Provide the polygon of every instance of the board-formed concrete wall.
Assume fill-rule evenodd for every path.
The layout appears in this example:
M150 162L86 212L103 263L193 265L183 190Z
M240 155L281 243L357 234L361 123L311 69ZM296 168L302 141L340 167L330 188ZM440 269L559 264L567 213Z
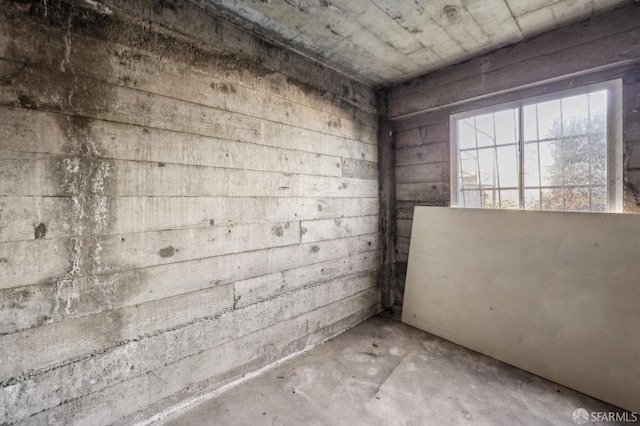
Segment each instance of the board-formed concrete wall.
M373 91L335 72L257 38L182 1L115 0L105 4L86 1L4 2L0 4L0 365L0 424L101 424L136 421L164 407L192 397L342 331L379 311L376 276L379 266L377 154L377 121Z
M450 114L617 78L623 79L624 202L624 212L640 212L640 48L640 5L632 6L508 47L386 90L389 126L393 128L393 140L395 163L393 179L395 191L395 260L396 280L389 292L394 294L394 303L401 306L405 279L414 206L448 206L450 201L449 118Z

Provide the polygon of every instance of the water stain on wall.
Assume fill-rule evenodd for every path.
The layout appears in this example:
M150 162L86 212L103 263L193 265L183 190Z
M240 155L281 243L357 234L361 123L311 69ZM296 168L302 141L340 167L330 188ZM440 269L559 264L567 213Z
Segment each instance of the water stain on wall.
M75 315L78 302L87 298L100 309L108 309L112 306L116 283L103 281L98 275L109 270L102 262L103 235L108 232L111 221L108 197L113 169L112 162L102 157L92 129L92 120L80 115L91 115L97 108L106 109L113 103L113 95L102 86L78 79L75 70L78 63L85 69L98 66L103 72L109 72L109 58L107 52L97 49L90 58L81 57L74 49L74 41L79 33L90 31L108 31L110 17L104 13L60 2L34 2L28 3L11 3L2 11L11 17L11 43L7 49L7 56L23 60L21 67L7 82L15 99L13 106L55 113L60 128L67 137L54 170L49 171L58 179L59 194L71 200L68 209L62 212L64 230L72 235L69 241L69 270L62 276L54 277L55 295L45 316L58 319ZM34 226L34 239L46 238L48 229L45 221ZM93 291L88 294L84 293L77 280L93 276Z

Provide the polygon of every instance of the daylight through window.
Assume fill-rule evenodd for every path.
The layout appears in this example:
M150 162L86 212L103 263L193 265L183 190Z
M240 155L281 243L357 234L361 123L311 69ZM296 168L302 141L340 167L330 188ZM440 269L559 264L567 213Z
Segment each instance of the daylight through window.
M460 207L586 211L614 211L620 209L620 194L621 144L619 138L620 81L614 81L560 93L452 116L452 205Z

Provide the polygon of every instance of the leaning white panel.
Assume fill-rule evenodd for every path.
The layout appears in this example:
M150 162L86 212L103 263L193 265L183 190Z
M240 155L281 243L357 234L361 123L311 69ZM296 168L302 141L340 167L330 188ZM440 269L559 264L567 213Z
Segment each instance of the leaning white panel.
M415 207L402 321L423 330L628 410L640 411L640 291L640 215L601 213L583 213L439 208L435 207Z

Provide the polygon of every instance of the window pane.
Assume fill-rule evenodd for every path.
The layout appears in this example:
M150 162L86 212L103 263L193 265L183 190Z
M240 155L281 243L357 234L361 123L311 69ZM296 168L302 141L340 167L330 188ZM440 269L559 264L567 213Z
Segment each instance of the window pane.
M563 141L564 179L565 185L588 185L590 181L590 155L589 142L590 138L587 136L568 138Z
M469 190L461 191L461 199L462 199L460 204L465 207L478 208L482 207L480 191Z
M519 198L517 190L500 190L500 208L505 209L519 209L518 197Z
M509 144L515 144L518 140L518 128L517 124L518 116L518 109L511 109L495 113L495 124L496 142L498 145Z
M589 163L566 163L564 169L564 173L565 185L589 185Z
M563 210L564 202L564 190L561 188L557 188L553 189L541 189L541 209L546 210Z
M606 187L602 186L598 187L592 187L591 194L591 211L606 211L607 202L606 197L607 197L606 192Z
M590 200L589 187L585 188L565 188L565 210L574 211L590 211Z
M478 164L477 154L477 150L471 150L467 151L460 151L460 174L459 178L460 182L460 189L465 188L464 187L469 184L478 186L479 181L478 172L477 168Z
M525 199L524 203L525 209L529 209L536 210L540 209L540 190L536 188L537 189L526 189L524 195L525 195Z
M603 114L603 116L606 112L607 102L607 90L600 90L602 91L593 92L589 94L590 108L592 115Z
M458 139L457 141L460 149L476 148L475 131L474 118L467 118L469 119L457 120L457 133Z
M491 146L495 145L495 138L494 127L493 114L488 114L484 115L477 116L475 120L477 140L478 142L478 147L482 147Z
M555 100L536 104L538 123L537 122L539 139L544 139L557 138L561 136L562 128L561 103L560 100Z
M562 170L562 147L560 141L552 141L548 142L541 142L539 145L540 177L542 186L559 186L563 185ZM529 169L525 163L525 170Z
M590 135L591 177L591 184L606 185L607 173L607 143L605 135Z
M535 105L530 105L523 108L523 116L524 124L523 122L524 132L524 138L525 142L538 140L537 127L537 114Z
M497 148L497 157L500 187L505 188L503 187L518 188L518 161L516 145L501 147Z
M496 165L495 158L495 149L483 149L478 151L479 160L480 178L480 182L483 187L498 187L498 178Z
M459 204L466 207L505 208L513 208L518 206L518 169L519 161L517 153L518 131L518 109L516 108L476 116L457 121L458 136L465 139L459 141L459 174L458 178L459 198ZM505 202L501 202L503 193L505 197ZM496 143L503 146L497 147Z
M495 188L489 188L487 189L483 188L481 195L482 207L487 208L500 208L500 191Z
M538 159L538 143L525 143L524 162L524 181L525 187L536 187L540 186L540 165Z
M589 133L589 98L586 94L584 95L574 96L562 99L563 131L563 137L579 135L584 135Z
M543 209L584 211L593 208L593 198L590 186L595 184L606 188L606 91L567 97L559 100L537 104L538 134L541 140L551 139L538 144L538 160L535 156L536 148L530 145L525 147L525 187L535 187L536 167L539 168L540 185L544 188L540 205ZM603 207L598 200L597 208Z
M604 134L606 131L606 118L607 96L607 91L592 92L589 96L591 125L590 123L591 133L594 134Z

